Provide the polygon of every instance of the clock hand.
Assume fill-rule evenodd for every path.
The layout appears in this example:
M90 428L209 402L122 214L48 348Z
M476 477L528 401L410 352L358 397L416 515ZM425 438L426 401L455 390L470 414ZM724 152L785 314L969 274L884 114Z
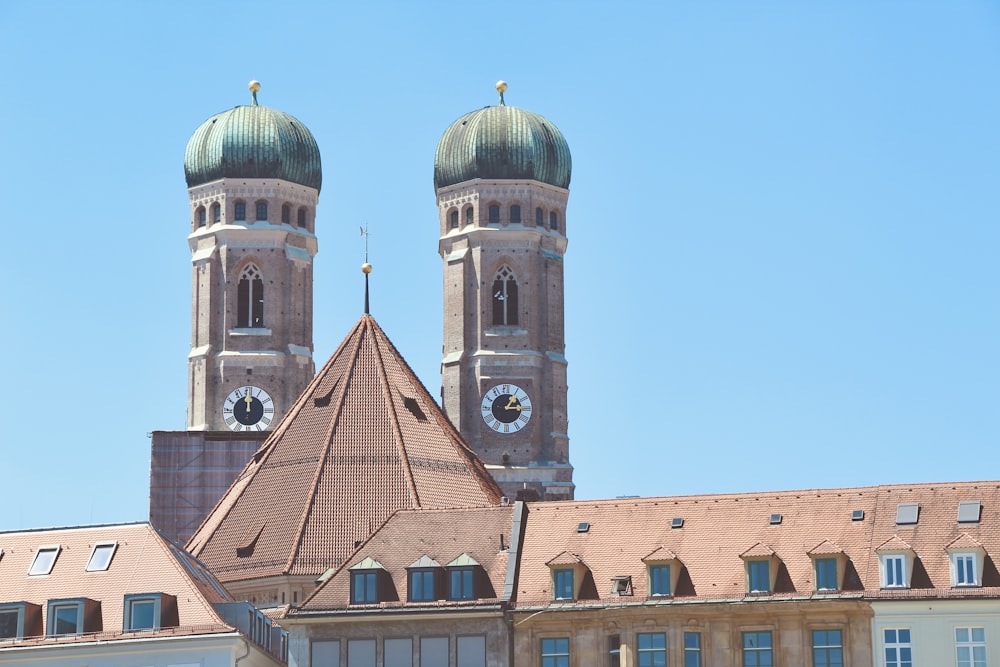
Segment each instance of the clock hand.
M245 399L247 413L251 412L252 398L250 391L250 388L248 387L246 395L244 401Z
M515 396L510 396L507 404L505 407L506 410L516 410L520 411L521 407L517 400Z

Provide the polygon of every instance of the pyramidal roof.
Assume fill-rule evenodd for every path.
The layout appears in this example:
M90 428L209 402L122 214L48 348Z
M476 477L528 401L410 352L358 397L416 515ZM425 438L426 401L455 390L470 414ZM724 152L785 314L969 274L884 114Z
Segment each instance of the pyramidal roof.
M318 575L339 564L398 509L487 506L498 504L503 493L373 318L363 316L192 537L186 548L225 582L284 575Z

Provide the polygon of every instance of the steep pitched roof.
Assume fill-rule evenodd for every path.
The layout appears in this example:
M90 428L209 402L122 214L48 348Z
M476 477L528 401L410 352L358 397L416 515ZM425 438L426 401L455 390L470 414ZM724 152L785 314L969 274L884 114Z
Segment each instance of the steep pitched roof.
M501 490L371 316L363 316L189 541L187 548L225 582L280 575L318 575L338 565L397 510L424 507L467 507L495 505L501 499Z
M683 566L674 596L677 603L741 599L747 594L746 565L742 558L773 555L780 561L773 598L829 595L828 591L816 592L813 555L843 553L847 566L842 590L836 594L853 598L987 596L1000 595L1000 576L992 566L985 569L981 588L955 589L951 584L947 546L979 544L991 558L1000 560L1000 482L965 482L942 484L887 485L874 487L590 501L530 503L521 554L516 603L521 609L553 604L551 562L554 554L573 553L586 563L598 588L597 597L610 599L611 579L631 574L636 604L648 597L647 562L662 553L672 553ZM879 550L912 548L918 562L909 591L880 590ZM982 515L979 523L959 523L957 511L961 501L982 500ZM919 503L919 523L899 526L895 521L898 503ZM784 515L781 525L769 524L772 512ZM683 528L671 528L671 517L684 517ZM580 599L579 605L601 604L598 599ZM864 510L864 520L852 520L854 510ZM576 531L580 522L589 522L589 532Z
M498 603L503 593L511 538L513 507L496 506L464 509L428 509L398 511L303 603L299 609L291 611L291 616L354 608L362 612L366 607L464 607ZM475 600L408 603L408 587L407 568L422 556L455 567L477 564L483 577L477 579ZM379 562L393 582L377 605L350 605L350 569L363 569L366 562Z
M234 631L211 605L231 601L222 587L203 566L161 535L148 523L66 528L0 533L0 602L24 602L41 606L41 619L48 619L47 606L49 599L85 598L100 602L100 619L84 635L59 638L58 642L76 641L111 640L137 637L137 632L122 633L125 595L161 592L177 599L177 627L163 627L162 634L210 634ZM49 574L28 575L40 547L59 547ZM86 570L97 544L115 544L107 569ZM45 642L44 635L24 641ZM143 633L154 634L158 632L150 630Z

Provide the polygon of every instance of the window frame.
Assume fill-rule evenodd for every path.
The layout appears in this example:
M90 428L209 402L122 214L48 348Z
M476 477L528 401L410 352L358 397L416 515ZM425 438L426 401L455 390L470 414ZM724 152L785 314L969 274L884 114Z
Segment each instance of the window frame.
M123 617L123 632L137 632L151 630L159 630L162 626L162 594L158 593L146 593L144 594L128 594L124 596ZM134 613L137 605L145 604L152 603L153 607L153 618L151 627L135 627L134 620Z
M51 637L75 635L79 635L85 633L85 613L86 611L84 598L63 598L48 600L47 607L46 637ZM61 621L59 617L60 610L67 610L74 609L76 613L76 630L72 632L55 632L58 626Z
M741 636L742 654L743 659L742 664L745 667L764 667L764 665L773 665L773 650L774 646L773 639L773 634L771 630L753 630L751 631L743 631ZM756 646L752 645L748 646L748 641L751 637L757 640ZM766 654L769 659L762 664L760 657ZM761 643L760 638L767 638L766 646ZM751 656L755 657L752 662L746 659Z
M448 599L453 601L472 600L476 600L476 574L475 567L472 566L448 567ZM456 588L456 577L459 585Z
M86 567L87 572L107 571L108 570L116 552L118 544L117 541L110 541L95 543ZM95 562L99 550L105 551L110 550L106 557L106 560Z
M409 602L433 602L438 600L438 575L437 568L410 568L407 574L407 597ZM429 580L429 591L427 590L428 578Z
M654 563L648 565L649 587L649 596L668 597L672 596L671 577L671 565L668 563ZM665 586L665 590L661 589Z
M491 291L492 315L491 321L493 326L519 326L520 293L518 280L514 271L509 264L505 263L499 266L494 273Z
M459 213L457 209L450 211L448 216L449 220L449 229L459 229Z
M246 202L242 201L234 202L234 221L239 222L246 222Z
M977 587L981 586L981 582L978 563L978 554L971 552L956 552L949 555L952 561L953 581L953 587ZM963 581L962 579L967 577L971 574L971 580ZM969 567L962 567L964 562Z
M607 635L607 661L608 667L621 667L621 639L619 634Z
M557 211L550 211L549 220L549 225L550 229L555 231L559 231L559 217Z
M770 577L771 563L770 559L753 558L746 561L747 575L747 589L749 593L756 594L767 594L771 593L771 581ZM763 569L763 579L764 589L754 585L760 583L761 569Z
M843 630L839 628L820 628L811 630L810 634L811 640L812 667L843 667L844 663L843 642ZM831 660L830 653L839 650L839 660ZM836 642L831 642L831 633L836 633Z
M5 615L10 614L14 615L14 634L10 635L6 635L0 634L0 641L9 640L20 640L24 638L26 609L26 602L18 602L16 603L6 603L0 604L0 615Z
M61 545L45 545L39 546L36 552L28 571L28 576L44 576L51 573L56 563L61 552ZM52 554L51 560L45 561L42 556L43 553L48 554Z
M552 573L553 581L553 596L555 600L575 600L575 572L573 567L566 568L554 568ZM565 595L568 591L569 595Z
M838 578L838 571L839 565L837 557L816 557L814 561L815 587L817 591L835 591L840 590ZM833 586L823 585L829 583L828 578L832 576L832 580Z
M969 626L959 626L954 628L955 632L955 651L957 667L987 667L989 662L985 632L985 627ZM982 648L981 659L977 658L975 649ZM960 634L963 630L967 633L965 639L960 639ZM962 657L963 648L968 651L966 659ZM975 637L979 630L979 638Z
M255 263L249 262L241 269L237 286L236 329L265 329L265 293L263 273Z
M569 637L544 637L540 639L540 661L541 667L570 667L570 641Z
M488 224L500 224L501 220L500 215L500 208L499 204L491 204L488 208Z
M655 667L658 665L666 665L667 661L667 644L665 632L641 632L636 634L636 657L637 667ZM656 656L662 656L659 661Z
M883 588L908 588L907 574L907 560L905 554L883 554L881 557L881 571Z
M509 208L509 222L512 224L522 224L522 210L520 204L512 204Z
M297 227L304 229L308 229L308 220L307 209L304 207L300 207L297 212L296 221Z
M350 590L350 604L354 605L359 604L375 604L379 602L379 570L374 569L359 570L351 571ZM358 586L359 581L364 583L361 587ZM364 594L359 598L358 594L360 592Z
M697 631L687 631L683 632L684 667L702 667L702 662L701 633Z
M199 206L196 210L196 226L200 228L207 225L207 220L208 216L206 208L203 206Z
M221 221L221 206L218 202L214 202L209 208L210 212L210 218L212 223L217 223Z
M911 632L910 628L883 628L882 637L882 655L884 667L913 667ZM891 650L896 651L895 656L890 662L889 651ZM908 658L904 659L902 655L903 651L908 651ZM890 642L889 635L890 632L895 633L893 638ZM906 633L906 639L902 640L902 633Z
M268 221L268 203L265 201L259 201L255 203L255 222L264 222Z

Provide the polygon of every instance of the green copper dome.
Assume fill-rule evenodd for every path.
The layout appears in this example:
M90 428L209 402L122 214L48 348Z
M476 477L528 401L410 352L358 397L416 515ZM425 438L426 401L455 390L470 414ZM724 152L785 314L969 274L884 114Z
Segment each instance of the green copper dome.
M322 175L319 148L310 131L292 115L255 104L251 106L239 106L212 116L195 131L186 147L184 165L188 188L223 178L277 178L317 189L321 189Z
M435 158L434 175L435 189L474 179L527 179L540 181L561 188L568 188L571 175L571 156L567 142L559 130L542 116L519 108L500 104L471 112L459 118L445 131L438 144Z

